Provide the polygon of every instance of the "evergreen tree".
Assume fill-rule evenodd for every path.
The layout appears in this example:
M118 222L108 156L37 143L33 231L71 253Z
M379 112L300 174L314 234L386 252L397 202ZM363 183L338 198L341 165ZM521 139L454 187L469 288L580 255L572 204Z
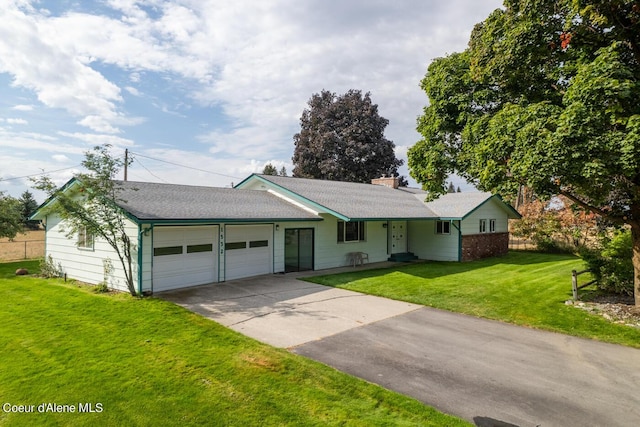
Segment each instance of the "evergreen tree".
M265 175L278 175L277 169L270 163L269 163L265 165L265 166L262 173Z
M22 193L19 201L21 205L22 220L24 225L29 228L34 229L38 228L39 221L30 221L29 218L35 211L38 207L38 203L36 201L33 197L32 193L27 190Z
M313 95L308 102L308 108L304 110L300 120L301 128L300 132L294 135L295 149L293 159L293 176L300 177L368 183L372 179L387 175L398 176L397 169L403 162L395 157L393 142L385 138L384 131L389 122L379 115L377 105L373 104L369 92L364 95L358 90L350 90L344 95L338 95L324 89L321 93Z

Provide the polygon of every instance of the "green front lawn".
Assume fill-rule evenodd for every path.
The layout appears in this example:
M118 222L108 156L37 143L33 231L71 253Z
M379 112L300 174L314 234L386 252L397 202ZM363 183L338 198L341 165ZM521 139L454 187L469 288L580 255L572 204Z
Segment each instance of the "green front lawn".
M357 379L315 362L254 341L168 302L153 298L135 299L123 294L96 294L86 288L56 280L13 276L16 268L24 266L33 271L37 269L37 262L0 264L0 335L3 341L0 350L0 424L16 426L47 425L234 425L243 426L266 425L399 425L444 426L468 425L461 420L444 415L414 400ZM7 413L8 405L33 405L36 411L41 403L67 405L65 409L75 408L76 413ZM91 403L94 413L78 413L79 405Z
M341 274L306 278L312 282L361 292L501 321L636 347L640 347L640 329L610 323L602 318L564 304L566 300L571 299L571 269L584 269L582 260L573 256L511 251L508 256L466 263L430 262L380 270L365 270Z

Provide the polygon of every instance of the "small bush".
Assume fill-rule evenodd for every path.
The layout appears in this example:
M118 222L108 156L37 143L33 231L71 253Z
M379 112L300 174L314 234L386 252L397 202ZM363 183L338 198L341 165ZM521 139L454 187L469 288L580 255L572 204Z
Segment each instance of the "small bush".
M632 239L630 230L623 230L615 233L613 237L602 240L600 249L582 251L581 255L587 264L598 283L598 287L606 292L620 294L633 295L634 289L634 270L632 260L633 249L632 248Z
M560 254L568 254L575 253L575 248L572 246L564 242L559 240L555 240L551 238L541 238L539 239L534 239L533 241L536 246L536 250L543 253Z
M106 282L101 282L95 286L94 291L97 293L105 293L109 292L109 288Z
M58 278L63 276L63 273L61 264L56 265L51 255L50 254L47 258L43 258L40 262L39 269L40 267L40 276L47 278Z

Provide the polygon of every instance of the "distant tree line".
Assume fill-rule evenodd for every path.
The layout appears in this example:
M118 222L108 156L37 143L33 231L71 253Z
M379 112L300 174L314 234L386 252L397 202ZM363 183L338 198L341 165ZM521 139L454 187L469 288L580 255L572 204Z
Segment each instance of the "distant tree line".
M30 229L37 229L39 226L39 222L29 220L30 216L34 213L38 206L38 204L33 197L32 192L24 191L19 199L17 199L0 192L0 238L6 238L13 239L19 233L23 232L25 228Z

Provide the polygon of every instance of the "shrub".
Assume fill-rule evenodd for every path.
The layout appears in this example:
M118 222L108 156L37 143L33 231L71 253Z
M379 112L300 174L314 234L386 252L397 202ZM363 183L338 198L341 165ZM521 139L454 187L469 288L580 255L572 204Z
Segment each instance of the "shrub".
M105 293L109 292L109 288L106 282L102 282L96 285L95 286L94 291L97 293Z
M631 234L630 230L622 230L614 233L613 237L603 239L599 249L582 251L581 255L587 264L598 283L598 287L606 292L629 295L633 295L634 289L633 285L634 279L634 272L632 260L633 251Z
M39 266L40 270L40 276L47 278L58 278L63 276L63 273L61 264L56 265L51 255L47 257L42 259Z

